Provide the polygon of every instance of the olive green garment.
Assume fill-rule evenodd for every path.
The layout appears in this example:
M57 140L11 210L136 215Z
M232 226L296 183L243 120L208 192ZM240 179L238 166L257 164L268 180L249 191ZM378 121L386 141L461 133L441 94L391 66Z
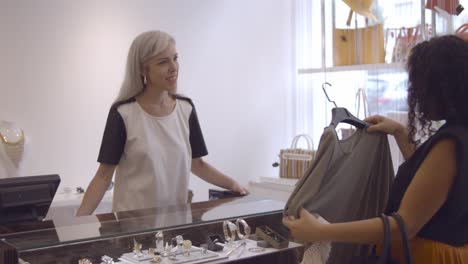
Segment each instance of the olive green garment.
M394 176L392 161L387 136L381 133L368 133L363 129L358 129L355 133L345 140L339 140L334 127L330 126L325 128L320 140L319 147L314 162L298 182L287 202L284 213L298 217L298 210L302 207L312 213L318 214L331 223L345 222L376 217L384 211ZM328 263L337 264L349 263L351 257L368 248L356 245L340 243L332 243L332 249Z

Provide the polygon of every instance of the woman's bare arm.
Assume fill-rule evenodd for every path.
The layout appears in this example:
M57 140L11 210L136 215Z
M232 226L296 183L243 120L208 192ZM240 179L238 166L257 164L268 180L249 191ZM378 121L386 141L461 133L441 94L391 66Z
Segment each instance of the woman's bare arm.
M104 195L110 184L116 167L115 165L103 164L101 162L94 177L90 183L86 191L84 196L80 207L78 210L76 215L79 216L89 215L93 213L101 201Z

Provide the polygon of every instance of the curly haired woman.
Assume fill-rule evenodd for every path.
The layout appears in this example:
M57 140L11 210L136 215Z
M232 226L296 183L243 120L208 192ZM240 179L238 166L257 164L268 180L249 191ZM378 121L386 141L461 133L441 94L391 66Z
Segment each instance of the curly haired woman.
M369 117L366 121L373 124L368 128L368 132L383 132L394 136L406 161L400 166L393 185L386 211L388 215L396 212L403 218L408 230L411 252L414 263L435 264L453 263L458 264L468 263L468 81L468 42L456 36L442 36L420 43L414 47L408 60L407 70L409 75L408 90L408 128L390 119L380 116ZM299 219L285 217L282 222L290 229L292 236L299 240L311 242L320 241L330 241L373 244L382 242L384 235L382 221L378 218L342 223L322 224L311 214L302 208ZM395 219L389 217L392 239L401 236ZM393 258L404 264L402 251L396 247L392 247ZM444 125L438 130L433 129L433 121L445 121Z

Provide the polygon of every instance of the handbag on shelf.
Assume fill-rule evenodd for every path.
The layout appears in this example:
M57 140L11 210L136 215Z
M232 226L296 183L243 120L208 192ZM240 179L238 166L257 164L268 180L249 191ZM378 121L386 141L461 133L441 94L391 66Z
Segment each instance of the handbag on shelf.
M305 134L299 134L293 138L291 145L289 149L284 149L280 150L280 159L279 174L280 178L299 178L303 176L307 169L311 166L315 156L315 153L313 141L311 137ZM298 142L301 138L305 139L307 144L307 149L302 149L297 147Z
M335 66L363 64L371 64L384 63L385 61L384 39L383 28L383 24L377 24L377 25L354 29L350 28L344 29L333 28L333 61Z
M391 62L396 63L405 63L413 47L420 42L424 40L423 31L424 29L429 38L432 34L432 28L428 25L424 26L420 25L415 27L404 27L396 29L387 29L386 36L387 34L387 42L389 39L389 35L395 35L395 42L393 47L392 56Z
M444 0L427 0L425 8L428 9L435 10L436 8L437 7L443 10L449 14L452 15L460 15L460 13L464 10L463 6L459 3L459 0L452 0L448 1Z
M412 259L411 252L409 247L409 243L407 230L404 221L401 216L397 213L393 213L391 216L387 216L383 213L380 217L384 225L384 240L381 251L379 257L376 253L376 248L374 245L372 248L372 253L365 255L357 256L353 258L351 264L396 264L400 263L391 258L391 252L390 252L392 241L390 228L389 217L393 217L396 221L398 225L402 242L404 252L405 262L407 264L412 264Z
M467 41L468 41L468 23L466 23L462 25L455 31L455 35Z
M333 64L336 66L351 65L385 63L384 36L383 24L382 23L371 26L367 26L363 28L352 28L350 27L342 29L336 28L333 29ZM353 11L351 10L347 21L347 25L350 25L351 18Z

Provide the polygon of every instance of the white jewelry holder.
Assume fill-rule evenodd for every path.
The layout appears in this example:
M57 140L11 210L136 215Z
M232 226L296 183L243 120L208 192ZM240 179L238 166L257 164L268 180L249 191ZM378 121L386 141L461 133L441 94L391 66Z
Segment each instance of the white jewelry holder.
M243 240L248 238L251 233L251 229L250 227L244 219L238 218L236 221L237 234L239 238L239 239ZM242 234L241 227L241 225L244 232L244 234Z
M227 247L233 247L234 245L234 241L236 240L237 228L236 224L233 223L229 221L225 220L224 222L223 220L223 231L226 242L225 245Z

